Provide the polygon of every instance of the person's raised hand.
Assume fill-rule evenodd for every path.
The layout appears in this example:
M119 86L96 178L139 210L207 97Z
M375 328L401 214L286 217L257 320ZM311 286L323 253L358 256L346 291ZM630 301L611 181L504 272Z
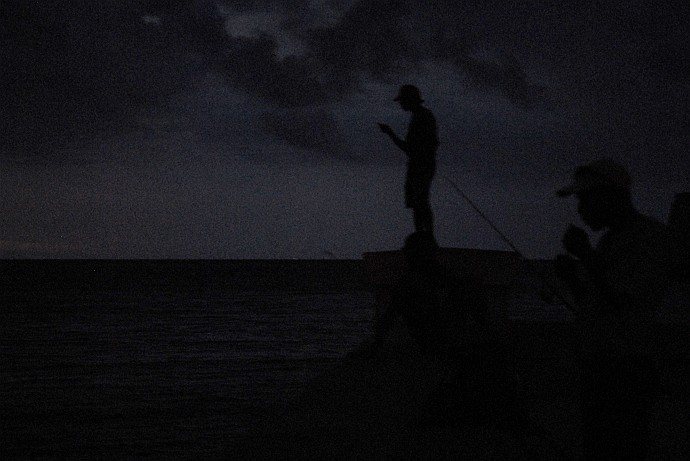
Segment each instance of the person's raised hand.
M592 253L593 249L588 236L584 230L571 224L563 236L562 242L565 249L570 253L578 258L583 259L587 257Z
M392 134L392 130L389 125L381 123L378 123L380 130L384 133L388 135L390 135Z

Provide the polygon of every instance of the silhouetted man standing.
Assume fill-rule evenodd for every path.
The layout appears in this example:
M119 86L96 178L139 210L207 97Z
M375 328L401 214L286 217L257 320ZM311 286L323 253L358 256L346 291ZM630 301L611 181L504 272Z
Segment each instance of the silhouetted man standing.
M429 199L429 191L436 167L435 157L438 144L437 130L435 117L430 110L422 106L423 100L420 95L418 88L412 85L403 85L400 90L398 95L394 100L399 102L402 109L412 114L406 137L402 141L387 124L379 124L381 131L387 134L399 148L405 152L408 158L408 165L405 186L405 204L407 208L412 208L415 230L419 232L427 232L433 234L433 217Z
M569 285L581 310L579 322L582 341L582 428L584 460L645 460L649 439L648 433L655 378L653 325L655 314L667 285L671 247L668 231L664 225L639 213L633 206L630 195L630 178L624 167L610 160L604 159L577 168L573 184L558 191L559 196L575 195L578 200L578 212L585 224L593 230L605 231L595 248L582 228L571 225L563 237L563 245L569 255L560 255L556 261L556 274Z

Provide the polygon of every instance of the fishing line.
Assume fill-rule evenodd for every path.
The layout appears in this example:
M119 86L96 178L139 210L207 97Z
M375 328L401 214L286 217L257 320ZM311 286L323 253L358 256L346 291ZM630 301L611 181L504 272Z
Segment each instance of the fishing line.
M541 280L562 303L574 314L579 314L579 309L566 299L560 290L552 284L550 280L535 266L533 262L524 256L524 255L516 246L492 221L489 217L485 215L471 199L461 190L457 184L445 175L439 175L448 182L459 195L478 213L501 238L520 258L526 262L530 270L538 276Z
M456 192L460 194L462 198L466 200L471 207L480 215L501 238L508 244L511 249L519 255L522 259L526 259L520 251L504 233L500 231L497 227L475 204L453 181L444 175L441 175L442 178L449 182Z

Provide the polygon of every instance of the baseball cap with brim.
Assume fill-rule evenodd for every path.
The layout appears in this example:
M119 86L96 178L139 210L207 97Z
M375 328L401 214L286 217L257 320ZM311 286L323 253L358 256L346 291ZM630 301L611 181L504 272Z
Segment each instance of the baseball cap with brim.
M565 197L574 194L596 189L607 188L617 188L630 189L630 177L625 167L610 159L602 159L583 166L578 167L575 173L573 183L557 191L557 194L561 197Z
M394 99L394 101L398 101L403 100L409 101L424 102L424 101L421 97L419 90L416 86L407 84L402 86L399 91L398 95Z

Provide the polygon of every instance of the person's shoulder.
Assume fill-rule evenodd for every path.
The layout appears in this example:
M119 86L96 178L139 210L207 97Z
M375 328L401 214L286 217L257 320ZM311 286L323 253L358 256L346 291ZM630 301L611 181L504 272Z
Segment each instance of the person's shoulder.
M602 236L596 249L601 252L607 252L612 248L627 247L629 251L636 247L647 247L651 245L656 245L660 242L665 242L669 240L670 234L667 227L657 220L648 216L640 214L636 214L633 219L629 220L625 226L619 229L606 231Z
M666 238L670 235L668 227L663 223L652 217L640 214L635 221L634 226L634 230L639 233L644 235L657 236L661 238Z
M628 229L628 234L625 240L629 242L631 251L639 251L647 257L652 257L662 259L670 258L670 253L672 246L672 241L671 234L667 226L661 222L651 217L643 215L639 215Z

